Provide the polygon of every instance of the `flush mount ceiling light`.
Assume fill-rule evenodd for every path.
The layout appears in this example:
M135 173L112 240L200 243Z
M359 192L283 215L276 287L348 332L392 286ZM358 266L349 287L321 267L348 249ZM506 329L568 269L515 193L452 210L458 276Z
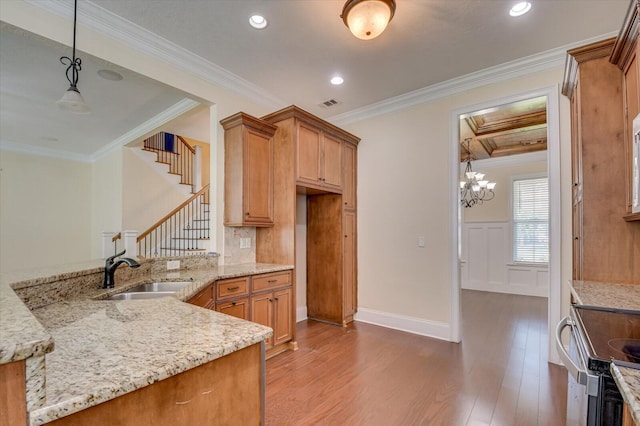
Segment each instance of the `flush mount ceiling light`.
M530 2L526 1L516 3L509 11L510 16L515 17L520 16L525 14L530 10L532 6Z
M82 114L90 113L90 109L86 104L77 87L79 70L81 70L81 59L76 57L76 31L77 9L77 0L74 0L74 16L73 39L73 51L72 58L64 56L59 59L61 63L68 66L66 72L66 77L70 84L70 86L59 101L55 102L60 109Z
M339 85L343 84L344 80L342 77L338 76L333 76L330 81L332 85Z
M378 37L386 28L388 24L393 17L395 12L396 5L394 0L347 0L343 8L341 17L354 36L360 39L369 40Z
M253 15L249 18L249 22L252 27L256 29L263 29L267 27L268 23L268 22L265 17L264 17L260 15Z

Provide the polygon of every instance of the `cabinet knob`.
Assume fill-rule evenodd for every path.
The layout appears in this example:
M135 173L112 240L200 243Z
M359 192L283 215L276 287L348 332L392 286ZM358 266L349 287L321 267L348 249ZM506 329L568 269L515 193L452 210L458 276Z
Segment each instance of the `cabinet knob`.
M273 302L273 299L269 298L269 300L268 298L269 302Z
M275 297L275 301L278 301L280 299L277 297Z
M251 214L248 212L246 212L245 215L248 216Z
M575 236L577 237L574 237L574 240L577 240L575 241L579 240L579 237Z
M231 306L236 306L237 304L236 300L235 302L234 300L231 304L233 305Z

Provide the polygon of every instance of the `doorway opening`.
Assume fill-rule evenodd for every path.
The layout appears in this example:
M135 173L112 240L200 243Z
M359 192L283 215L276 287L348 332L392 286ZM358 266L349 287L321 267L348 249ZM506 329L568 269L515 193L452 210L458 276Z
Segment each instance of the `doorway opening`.
M559 364L553 343L553 328L560 319L561 284L560 279L560 179L559 112L557 86L504 98L491 100L451 111L451 212L451 236L453 240L451 274L451 341L461 342L461 294L462 288L537 296L547 296L548 360ZM513 181L546 175L548 179L548 262L520 262L513 257L514 240L512 207L513 203ZM474 167L486 174L485 180L500 180L495 188L495 198L485 202L487 208L464 208L460 202L460 161L470 155ZM468 150L460 142L470 138ZM473 265L467 258L475 255Z

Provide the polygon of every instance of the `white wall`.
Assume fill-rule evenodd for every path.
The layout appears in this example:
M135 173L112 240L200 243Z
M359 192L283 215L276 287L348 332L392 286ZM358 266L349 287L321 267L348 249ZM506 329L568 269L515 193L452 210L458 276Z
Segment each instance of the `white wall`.
M402 321L416 325L415 331L444 338L449 338L451 266L458 259L451 259L452 243L449 233L451 221L456 221L455 213L449 210L449 180L450 173L449 144L452 138L449 132L451 111L488 101L516 95L562 83L563 69L559 68L501 83L489 85L406 109L378 116L345 126L346 129L362 138L358 151L358 208L359 314L377 314L381 322ZM570 121L568 99L560 97L560 111L562 158L562 189L570 187ZM570 232L566 229L570 219L570 193L563 194L563 282L570 277ZM417 246L418 235L426 235L427 246L422 249ZM562 300L569 301L566 291Z
M75 262L87 259L91 252L91 165L89 164L5 151L1 151L0 159L0 274L29 267L42 267Z
M297 321L301 321L307 318L307 250L307 199L306 195L297 195L296 200L296 219L295 242L296 282L296 317Z
M91 187L91 233L87 236L91 241L91 256L85 259L96 259L102 257L102 242L100 238L102 232L118 232L122 230L123 192L123 160L122 149L115 149L92 164Z

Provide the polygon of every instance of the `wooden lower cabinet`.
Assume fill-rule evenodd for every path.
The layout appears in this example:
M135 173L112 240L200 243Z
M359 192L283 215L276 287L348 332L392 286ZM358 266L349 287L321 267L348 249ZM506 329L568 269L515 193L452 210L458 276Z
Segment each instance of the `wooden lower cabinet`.
M247 320L250 320L249 307L249 299L245 297L245 298L234 299L229 301L221 302L216 303L216 311L239 318Z
M291 340L293 327L292 318L293 307L292 288L283 289L262 293L251 296L251 303L252 321L272 328L274 332L272 337L266 342L267 350Z
M264 373L263 369L264 353L259 343L145 387L49 423L54 426L115 425L127 426L150 425L162 426L221 425L264 425Z
M187 301L187 303L198 306L208 309L214 309L215 302L214 289L214 284L211 284Z
M26 393L26 362L23 360L2 364L0 364L0 426L27 425Z

